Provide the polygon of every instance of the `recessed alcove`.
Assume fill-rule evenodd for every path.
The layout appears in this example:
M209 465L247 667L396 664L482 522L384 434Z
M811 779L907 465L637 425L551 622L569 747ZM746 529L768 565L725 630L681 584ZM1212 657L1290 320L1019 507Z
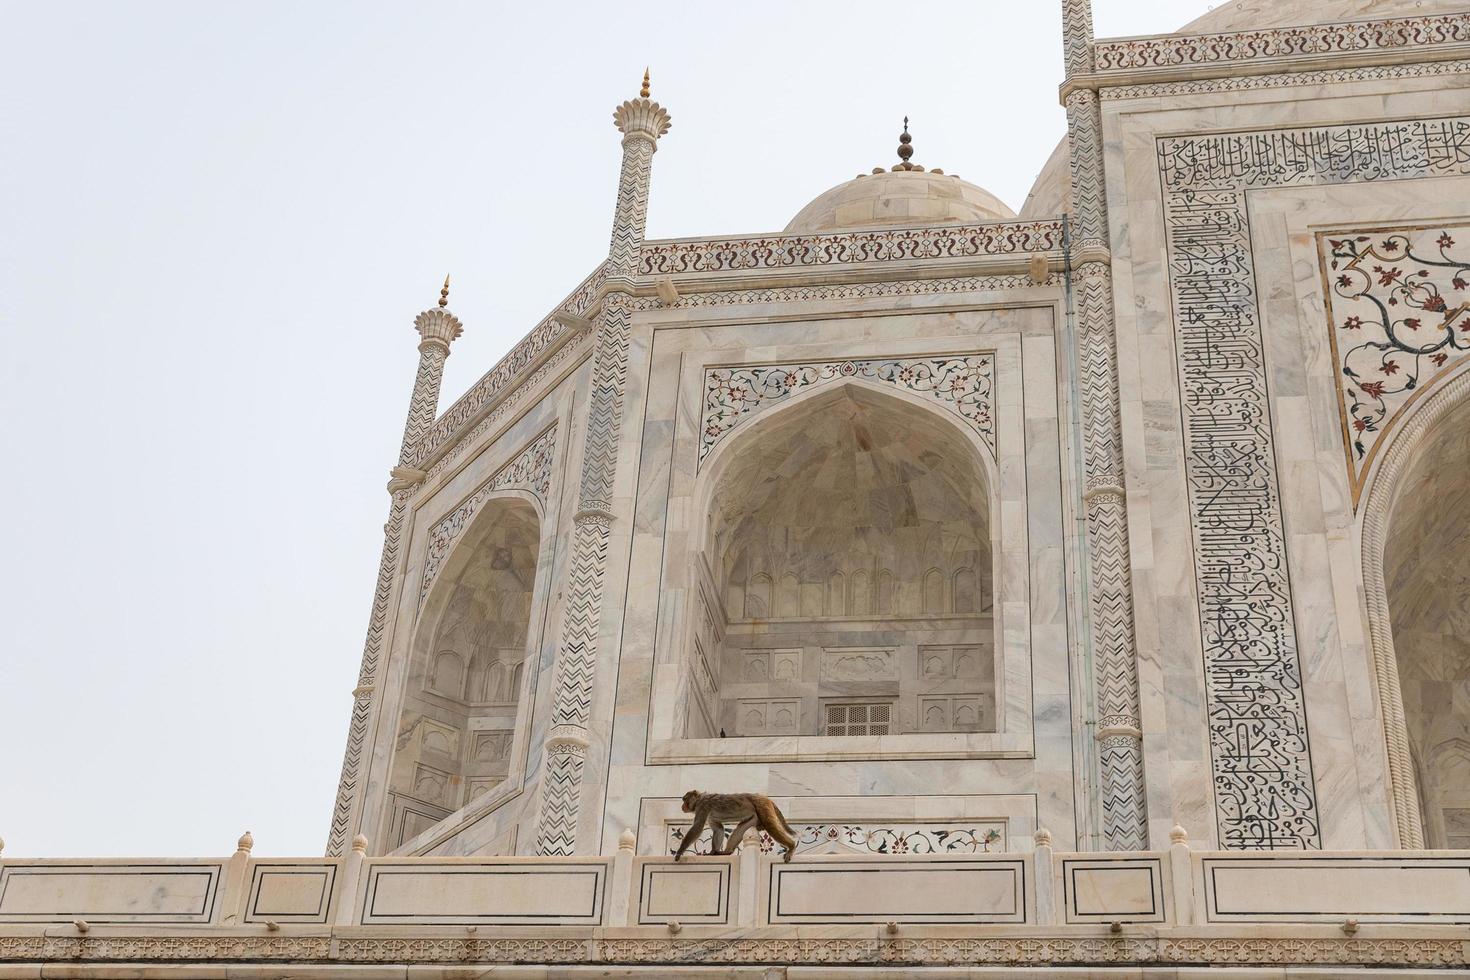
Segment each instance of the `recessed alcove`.
M508 497L488 499L452 552L425 599L408 673L390 774L391 846L398 846L504 782L510 774L525 699L527 644L540 540L540 522L534 507L523 499Z
M682 700L683 739L797 738L806 743L903 736L993 733L998 729L991 479L977 444L939 413L877 389L845 384L778 410L737 436L714 459L704 480L702 545L692 556L696 586L686 653L689 670Z
M1415 458L1396 487L1384 556L1384 574L1405 719L1417 777L1426 847L1470 849L1470 481L1470 404L1460 404L1416 447Z

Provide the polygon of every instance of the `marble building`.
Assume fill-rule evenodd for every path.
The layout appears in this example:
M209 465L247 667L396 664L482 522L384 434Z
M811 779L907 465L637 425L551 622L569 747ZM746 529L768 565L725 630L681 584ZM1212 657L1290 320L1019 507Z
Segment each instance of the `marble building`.
M944 965L1194 968L1459 969L1470 947L1470 204L1470 5L1463 0L1230 0L1172 35L1096 40L1088 0L1063 0L1067 132L1019 210L934 165L904 130L894 156L819 195L778 232L666 241L644 237L654 158L672 115L644 90L613 111L623 150L608 257L456 402L440 407L440 371L462 329L446 298L417 317L418 361L326 855L263 870L246 841L216 868L192 936L223 930L216 946L147 946L131 908L108 946L85 920L124 892L113 863L4 862L0 873L0 977L66 957L86 976L125 959L295 964L308 976L374 964L497 962L587 964L634 976L696 962L809 977ZM762 838L732 857L669 862L689 822L678 798L688 788L769 794L799 833L801 856L782 869ZM828 914L829 895L861 871L884 885Z

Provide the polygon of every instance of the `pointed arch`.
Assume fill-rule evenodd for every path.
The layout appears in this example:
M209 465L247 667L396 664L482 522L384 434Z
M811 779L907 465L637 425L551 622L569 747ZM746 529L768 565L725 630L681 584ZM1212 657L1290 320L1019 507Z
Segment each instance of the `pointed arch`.
M537 499L530 492L511 489L476 498L476 512L438 559L432 583L424 591L402 683L396 737L388 765L387 820L390 850L422 834L474 800L483 798L510 774L510 752L499 752L502 741L508 747L529 716L520 682L522 666L533 650L532 611L538 583L544 581L542 519Z
M1454 426L1470 430L1470 369L1463 369L1437 387L1399 427L1372 476L1361 517L1362 576L1368 614L1371 651L1388 769L1388 781L1399 846L1405 848L1425 847L1425 813L1431 788L1424 784L1431 770L1424 746L1414 745L1401 675L1402 653L1397 649L1386 566L1403 500L1423 471L1423 459L1433 454L1433 447Z
M722 637L712 644L689 615L687 648L709 658L732 692L713 692L721 727L741 735L789 733L835 738L954 728L951 708L914 718L921 646L937 642L966 644L988 666L944 681L943 694L993 699L998 680L994 616L984 610L976 568L993 566L997 549L994 466L988 445L927 400L857 380L832 384L765 409L716 446L692 487L701 574L713 577L712 594L732 596ZM757 624L751 613L767 588L773 592L771 617ZM769 666L778 647L792 666L779 680ZM956 581L967 596L967 609L957 613L952 599ZM848 721L828 725L833 711Z

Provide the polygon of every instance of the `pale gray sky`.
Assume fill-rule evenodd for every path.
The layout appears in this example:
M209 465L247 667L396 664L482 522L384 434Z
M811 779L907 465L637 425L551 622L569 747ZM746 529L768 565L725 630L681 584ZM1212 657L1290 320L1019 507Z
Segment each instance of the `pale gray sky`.
M650 237L777 231L816 193L893 158L901 117L910 115L918 162L958 173L1018 207L1061 133L1059 2L943 2L533 3L256 3L4 3L0 45L0 331L0 456L7 545L0 577L0 832L7 856L222 855L250 828L263 855L317 855L323 848L388 504L384 483L395 458L416 361L412 320L453 272L451 306L466 326L446 369L447 406L604 257L621 150L610 116L652 64L654 95L674 116L654 163ZM1099 35L1169 32L1209 8L1201 0L1095 0Z

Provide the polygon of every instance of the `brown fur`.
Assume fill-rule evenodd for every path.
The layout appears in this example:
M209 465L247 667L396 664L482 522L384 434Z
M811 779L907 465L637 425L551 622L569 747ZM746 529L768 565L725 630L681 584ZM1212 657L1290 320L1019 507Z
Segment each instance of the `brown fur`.
M691 790L683 795L682 811L696 815L674 856L676 861L697 841L707 823L712 827L712 854L731 855L747 831L756 825L785 847L783 860L789 863L796 849L795 835L779 809L768 797L760 794L714 794ZM725 823L737 824L728 841L725 840Z

